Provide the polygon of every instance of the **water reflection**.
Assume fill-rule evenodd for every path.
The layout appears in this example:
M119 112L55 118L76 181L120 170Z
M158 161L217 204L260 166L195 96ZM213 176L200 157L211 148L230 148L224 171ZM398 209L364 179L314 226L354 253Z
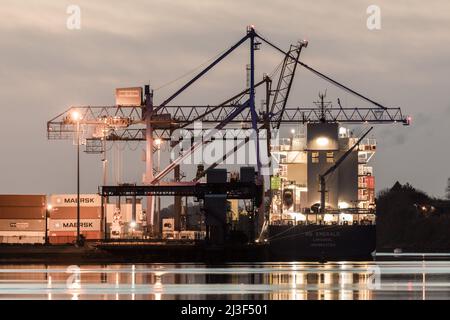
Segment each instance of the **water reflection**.
M395 261L385 262L294 263L274 263L230 264L219 266L211 266L196 264L145 264L70 266L22 265L0 265L0 299L7 299L113 299L117 300L124 299L267 299L322 300L385 299L450 299L450 262L444 261Z

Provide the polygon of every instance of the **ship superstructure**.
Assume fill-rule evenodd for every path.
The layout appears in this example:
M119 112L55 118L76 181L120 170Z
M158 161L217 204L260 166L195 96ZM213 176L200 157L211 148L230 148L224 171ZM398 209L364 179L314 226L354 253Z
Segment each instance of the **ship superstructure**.
M318 176L319 172L324 171L334 163L338 157L348 150L357 140L350 129L336 125L326 126L339 132L334 143L330 143L328 138L315 138L331 146L318 149L308 149L307 132L293 133L291 138L282 139L281 144L273 147L272 152L281 160L273 180L280 180L271 184L278 185L273 190L273 200L270 217L271 223L282 223L291 221L317 223L315 212L319 212L320 206L320 197ZM335 211L357 210L371 212L375 207L375 178L373 174L373 168L369 162L376 150L376 140L372 138L365 138L357 150L353 152L338 171L328 181L328 187L326 199L326 210ZM314 132L314 125L306 125L306 131ZM315 214L310 217L306 216L311 213ZM319 221L324 219L319 217Z
M320 190L319 175L335 164L338 159L353 146L357 143L358 139L355 131L336 122L324 122L308 123L301 126L298 130L292 129L290 138L280 139L280 143L272 147L272 152L279 161L278 166L272 179L272 199L270 219L270 224L346 224L375 223L374 213L375 205L375 180L370 162L376 151L376 140L372 137L363 139L358 145L326 180L327 188L325 195L325 207L322 213L320 202ZM324 96L321 96L320 107L325 107Z

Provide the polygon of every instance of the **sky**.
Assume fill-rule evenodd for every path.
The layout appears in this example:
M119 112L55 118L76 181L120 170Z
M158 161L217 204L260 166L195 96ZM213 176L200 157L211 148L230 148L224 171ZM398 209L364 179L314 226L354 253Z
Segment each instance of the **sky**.
M244 36L247 25L253 24L258 32L284 49L301 39L308 39L309 45L302 53L302 61L387 106L399 107L414 120L411 126L389 124L376 126L374 131L378 150L373 162L378 190L392 186L396 181L407 182L433 196L443 196L450 172L449 124L450 114L450 2L443 0L378 0L252 1L149 0L127 1L2 0L0 4L0 90L2 115L0 127L1 147L0 166L1 170L0 193L35 194L70 193L76 192L76 153L72 141L48 141L46 134L46 122L73 105L113 105L115 87L141 86L149 82L155 90L155 103L161 102L189 78L185 78L169 86L157 89L215 56ZM173 102L180 104L216 104L246 87L245 66L248 62L247 50L239 50L205 78ZM363 102L337 89L303 69L298 69L288 107L311 106L319 91L326 91L330 101L340 100L347 106L366 106ZM144 167L141 157L142 144L112 146L108 156L113 160L122 155L123 181L140 183ZM101 164L99 155L81 154L81 192L96 192L101 180ZM283 57L263 44L256 57L256 75L260 78L263 73L270 73ZM367 7L376 4L381 12L381 30L367 29ZM68 5L78 5L81 10L80 29L67 29ZM114 171L110 167L109 178L114 179ZM118 166L118 161L111 161L112 166Z

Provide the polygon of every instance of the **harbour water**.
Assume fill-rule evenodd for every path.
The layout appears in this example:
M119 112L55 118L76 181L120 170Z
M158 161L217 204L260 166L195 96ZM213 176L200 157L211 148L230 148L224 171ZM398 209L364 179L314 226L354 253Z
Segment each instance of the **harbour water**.
M134 299L253 299L339 300L402 299L411 300L450 299L450 259L429 261L421 260L415 261L404 259L394 261L378 261L356 262L347 261L322 263L308 262L274 263L238 263L211 266L199 264L156 264L68 265L0 265L0 299L104 299L111 300Z

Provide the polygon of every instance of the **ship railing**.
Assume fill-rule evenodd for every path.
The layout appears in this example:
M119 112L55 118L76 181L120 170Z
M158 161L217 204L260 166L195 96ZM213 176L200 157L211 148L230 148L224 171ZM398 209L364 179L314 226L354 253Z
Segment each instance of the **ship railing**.
M317 213L311 212L302 214L296 218L289 218L284 215L278 215L273 218L270 223L272 225L288 225L292 226L297 225L365 225L374 225L376 222L376 217L373 209L350 208L343 210L329 210L324 213Z

